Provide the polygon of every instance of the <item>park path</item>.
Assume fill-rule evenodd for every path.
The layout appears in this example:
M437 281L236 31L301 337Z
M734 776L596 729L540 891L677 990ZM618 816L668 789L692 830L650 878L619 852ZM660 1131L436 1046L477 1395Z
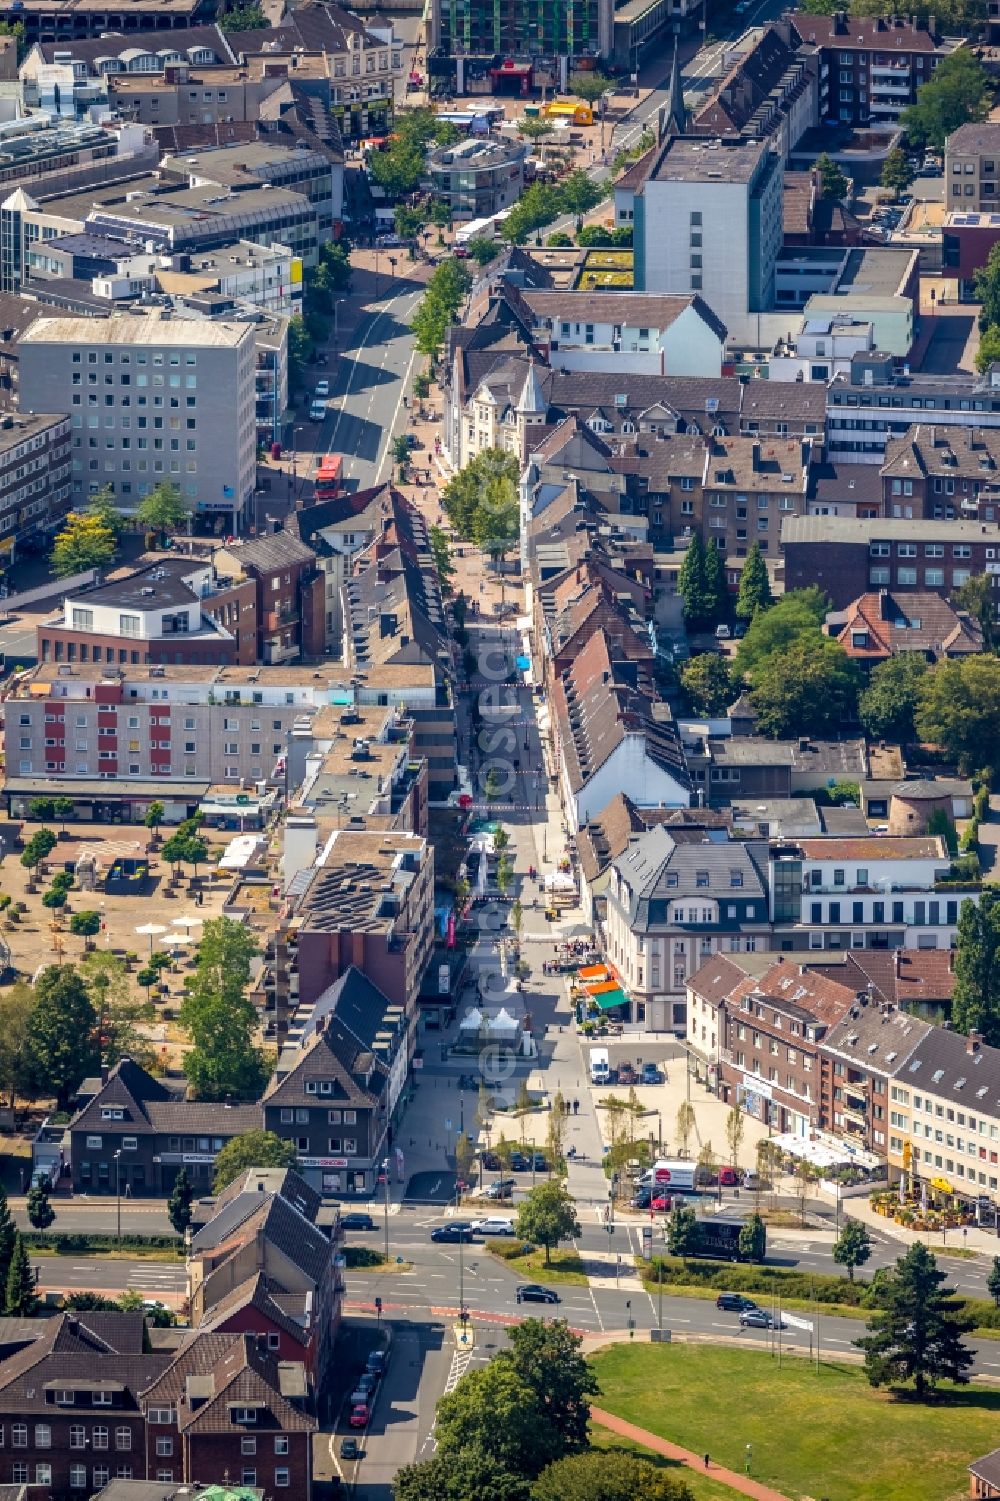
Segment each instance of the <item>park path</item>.
M691 1469L710 1476L733 1490L756 1501L790 1501L781 1492L730 1470L710 1460L706 1468L704 1455L697 1455L646 1430L593 1405L590 1410L592 1421L617 1435Z

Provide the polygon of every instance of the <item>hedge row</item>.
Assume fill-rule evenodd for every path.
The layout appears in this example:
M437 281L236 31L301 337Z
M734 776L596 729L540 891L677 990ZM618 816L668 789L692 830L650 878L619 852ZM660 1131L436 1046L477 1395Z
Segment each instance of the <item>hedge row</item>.
M877 1282L858 1278L853 1282L844 1277L828 1274L802 1272L771 1266L683 1259L678 1257L654 1257L645 1275L647 1287L655 1289L661 1265L664 1285L701 1286L721 1291L731 1291L765 1296L776 1295L797 1300L862 1308L874 1307ZM977 1328L1000 1329L1000 1311L991 1300L966 1298L959 1300L959 1306L974 1322Z
M53 1252L58 1255L71 1255L118 1250L161 1250L174 1251L179 1257L183 1252L183 1244L176 1235L153 1235L123 1234L120 1238L112 1234L55 1233L30 1231L22 1235L29 1250Z

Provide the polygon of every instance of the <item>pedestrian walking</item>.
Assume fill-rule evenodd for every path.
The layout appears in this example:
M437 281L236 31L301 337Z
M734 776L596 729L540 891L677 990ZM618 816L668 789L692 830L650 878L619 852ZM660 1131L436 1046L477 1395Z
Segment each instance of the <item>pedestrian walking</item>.
M708 1453L704 1453L704 1466L707 1471L710 1463L710 1456Z

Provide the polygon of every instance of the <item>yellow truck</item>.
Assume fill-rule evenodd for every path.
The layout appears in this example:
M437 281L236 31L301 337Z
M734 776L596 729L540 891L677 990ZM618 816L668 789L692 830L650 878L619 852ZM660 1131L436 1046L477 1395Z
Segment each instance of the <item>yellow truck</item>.
M590 104L583 100L554 100L541 107L542 116L549 120L565 119L575 126L592 126L594 122L594 115Z

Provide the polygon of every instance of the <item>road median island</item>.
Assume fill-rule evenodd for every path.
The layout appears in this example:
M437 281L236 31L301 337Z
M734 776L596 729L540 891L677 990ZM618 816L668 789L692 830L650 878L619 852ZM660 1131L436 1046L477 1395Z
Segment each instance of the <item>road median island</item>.
M23 1238L30 1253L37 1256L72 1256L135 1260L144 1259L174 1263L184 1260L184 1244L178 1237L167 1235L159 1236L123 1235L72 1233L23 1231Z
M559 1284L587 1286L588 1280L583 1261L577 1252L572 1250L561 1251L557 1249L550 1252L550 1262L546 1263L544 1252L533 1247L525 1253L523 1241L497 1237L486 1241L485 1246L488 1252L503 1262L525 1280L538 1281L544 1284Z

